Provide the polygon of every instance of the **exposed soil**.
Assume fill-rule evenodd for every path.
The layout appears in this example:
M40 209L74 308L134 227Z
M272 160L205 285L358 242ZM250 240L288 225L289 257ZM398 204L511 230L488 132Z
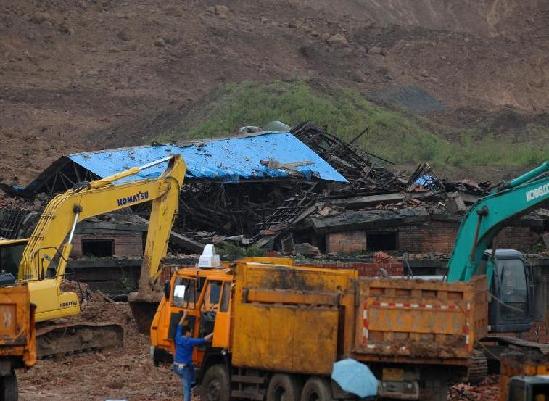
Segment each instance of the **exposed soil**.
M26 183L60 155L76 151L146 143L160 132L178 123L181 115L222 83L242 80L311 79L333 85L344 85L368 93L402 87L412 87L427 93L446 108L436 118L461 123L461 114L453 110L492 113L507 105L520 116L534 116L549 110L546 82L549 77L549 2L534 0L445 0L441 1L419 0L341 0L336 3L325 0L243 1L201 1L23 0L15 2L0 0L0 181ZM505 133L508 120L500 120ZM508 122L514 128L516 120Z
M168 367L154 367L149 355L149 339L138 333L127 304L102 302L97 299L86 307L81 317L93 321L114 321L125 326L125 343L123 349L107 350L100 352L69 355L53 359L41 360L30 371L18 373L20 397L20 401L57 400L99 401L114 400L149 401L171 401L182 398L180 381Z

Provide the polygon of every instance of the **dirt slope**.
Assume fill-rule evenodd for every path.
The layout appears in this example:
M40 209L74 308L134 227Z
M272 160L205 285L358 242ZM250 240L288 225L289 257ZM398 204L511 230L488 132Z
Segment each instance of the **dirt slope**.
M458 121L458 110L495 111L507 105L526 115L548 112L547 81L549 77L549 3L542 0L341 0L336 3L327 0L243 1L200 1L22 0L16 2L0 1L0 181L25 183L61 154L74 151L146 143L156 134L176 123L181 113L223 83L245 80L314 79L330 85L350 86L366 93L394 87L413 85L425 90L445 105L444 117Z

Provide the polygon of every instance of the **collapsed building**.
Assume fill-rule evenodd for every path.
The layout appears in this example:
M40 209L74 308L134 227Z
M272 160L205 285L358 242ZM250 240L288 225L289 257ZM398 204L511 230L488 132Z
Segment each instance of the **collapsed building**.
M0 209L0 235L6 238L19 238L29 234L43 204L55 194L71 188L78 182L102 178L124 169L145 164L174 153L182 154L188 168L180 199L180 208L170 241L170 249L173 255L197 254L207 242L232 247L342 260L368 260L375 251L383 251L398 257L405 256L407 266L415 274L443 274L447 258L452 249L461 218L471 204L488 193L491 184L468 181L449 181L439 178L427 164L421 164L411 175L398 172L390 161L354 147L352 143L367 131L360 133L348 143L310 123L303 123L286 132L266 132L230 138L165 145L157 145L79 153L61 157L24 188L3 185L4 190L25 204L24 210L13 207ZM69 271L77 278L95 284L109 293L124 292L136 288L146 229L147 207L135 207L130 211L108 215L80 224L77 228ZM514 248L527 253L539 253L548 250L549 213L543 209L519 219L501 232L496 241L498 248ZM158 165L133 179L155 177L164 167ZM549 284L549 277L543 275L546 269L538 269L541 281ZM541 267L547 259L535 259Z

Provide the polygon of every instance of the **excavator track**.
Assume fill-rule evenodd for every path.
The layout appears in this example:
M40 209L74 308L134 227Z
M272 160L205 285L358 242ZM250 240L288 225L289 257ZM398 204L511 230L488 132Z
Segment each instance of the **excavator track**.
M474 350L469 362L470 362L467 373L467 381L472 384L477 384L484 380L488 375L488 361L486 356L483 351L478 350Z
M62 355L123 346L124 329L121 325L113 323L92 323L85 322L81 323L48 324L47 326L37 328L37 354L38 358L45 358L53 356Z

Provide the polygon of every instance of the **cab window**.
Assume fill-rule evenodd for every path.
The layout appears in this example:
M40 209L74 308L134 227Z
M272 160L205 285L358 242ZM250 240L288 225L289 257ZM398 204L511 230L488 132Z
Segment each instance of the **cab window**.
M175 281L173 291L173 305L178 307L189 308L191 309L195 307L196 297L197 299L196 288L196 280L187 278L178 277Z
M218 281L209 281L207 285L204 304L203 305L203 310L216 310L218 309L221 297L222 282Z
M223 285L223 290L220 308L220 312L228 312L231 292L231 283L226 281Z

